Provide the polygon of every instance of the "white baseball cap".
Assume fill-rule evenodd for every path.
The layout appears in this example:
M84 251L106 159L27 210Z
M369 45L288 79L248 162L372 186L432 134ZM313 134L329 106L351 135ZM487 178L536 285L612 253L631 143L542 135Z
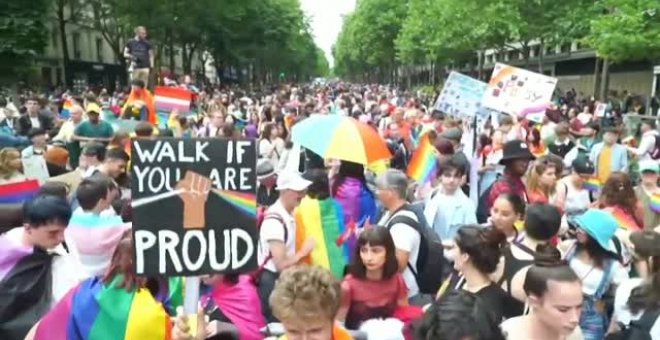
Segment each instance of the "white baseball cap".
M276 186L278 191L285 190L302 191L306 189L312 182L305 179L297 172L283 172L278 175Z

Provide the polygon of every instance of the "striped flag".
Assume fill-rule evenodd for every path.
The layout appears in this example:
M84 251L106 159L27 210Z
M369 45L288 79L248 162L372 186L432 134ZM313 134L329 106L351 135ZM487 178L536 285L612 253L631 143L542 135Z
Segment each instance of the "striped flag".
M193 93L187 90L188 89L161 86L157 86L155 89L155 95L156 111L163 111L169 113L174 110L177 110L182 113L188 113L190 110L190 106L193 94Z
M26 181L13 183L0 185L0 204L15 204L22 203L33 198L37 193L40 186L38 180L28 180Z

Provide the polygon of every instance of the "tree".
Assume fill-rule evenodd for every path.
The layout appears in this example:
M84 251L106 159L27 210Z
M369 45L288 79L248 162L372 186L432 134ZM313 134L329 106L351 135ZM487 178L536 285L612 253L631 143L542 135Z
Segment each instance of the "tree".
M44 0L25 1L21 0L4 0L2 5L0 5L0 73L4 79L13 76L18 76L30 66L35 56L41 53L47 44L48 35L48 31L40 18L48 9L48 2Z
M83 22L87 20L83 15L87 7L87 3L82 0L54 0L53 3L54 8L53 9L58 26L62 56L63 79L65 86L70 85L71 77L69 69L70 57L68 45L68 37L66 28L68 24L75 22Z

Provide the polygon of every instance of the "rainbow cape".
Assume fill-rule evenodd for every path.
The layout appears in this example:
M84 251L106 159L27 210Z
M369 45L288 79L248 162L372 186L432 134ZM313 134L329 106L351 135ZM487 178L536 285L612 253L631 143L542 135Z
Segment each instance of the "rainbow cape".
M109 267L112 256L117 245L121 239L124 232L130 228L130 224L124 224L120 216L102 216L80 210L75 211L71 218L65 233L66 242L69 248L70 252L76 256L86 273L86 277L91 277L104 274Z
M312 199L306 196L301 202L295 212L296 228L296 249L301 249L304 242L307 238L311 237L315 239L316 245L309 257L303 261L310 264L317 265L330 270L337 278L342 278L349 258L349 251L346 245L339 246L337 240L341 238L345 230L344 215L341 207L335 200L330 198L323 200Z
M0 320L0 339L23 339L35 323L49 310L52 300L52 255L40 250L22 246L18 244L6 234L0 236Z
M28 180L26 181L6 184L0 185L0 204L13 204L22 203L33 198L37 193L39 189L39 184L38 180Z
M125 112L128 106L132 105L136 101L140 101L144 102L147 109L146 116L146 120L155 126L158 126L159 122L159 119L156 113L155 101L153 96L146 88L140 91L136 91L132 90L129 95L121 112ZM164 123L168 122L166 119Z
M620 228L632 231L636 231L641 230L640 226L638 225L633 216L632 216L619 207L609 207L604 209L612 214L612 215L616 220L618 224L619 228Z
M660 214L660 194L657 193L650 196L650 209L654 212Z
M437 168L437 162L436 151L429 139L429 134L425 133L421 138L419 144L412 157L407 169L407 173L409 177L421 184L425 183L431 179Z
M597 178L596 177L592 177L590 178L584 182L584 188L591 192L597 192L601 190L602 185L601 181Z
M166 339L171 339L171 325L170 316L162 303L153 297L147 289L139 289L135 291L128 291L117 286L123 278L120 274L109 284L103 284L100 278L93 278L84 281L70 291L40 322L36 331L35 340L106 340L115 339L119 340Z

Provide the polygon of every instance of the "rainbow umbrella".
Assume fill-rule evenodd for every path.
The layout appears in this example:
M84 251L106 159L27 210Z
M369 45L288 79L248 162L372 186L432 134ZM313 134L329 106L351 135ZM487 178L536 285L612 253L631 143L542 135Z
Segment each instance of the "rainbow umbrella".
M292 131L292 141L323 157L348 161L363 164L371 164L377 161L391 158L391 153L383 140L375 129L350 117L337 115L315 115L294 125Z

